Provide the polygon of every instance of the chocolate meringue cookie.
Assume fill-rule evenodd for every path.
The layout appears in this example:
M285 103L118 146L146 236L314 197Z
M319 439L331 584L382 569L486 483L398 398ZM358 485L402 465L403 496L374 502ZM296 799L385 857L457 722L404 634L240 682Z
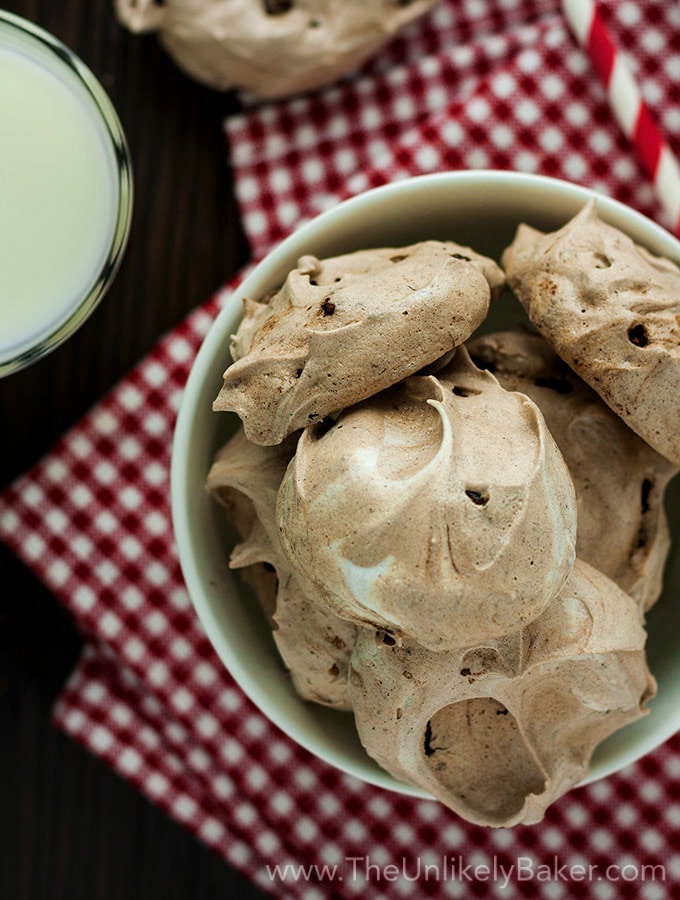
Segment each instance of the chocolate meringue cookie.
M242 420L248 439L266 445L278 443L293 431L318 422L326 416L374 394L436 360L469 337L488 312L492 286L497 292L504 279L495 263L453 243L430 241L403 248L387 248L353 253L325 261L303 256L282 287L266 304L246 300L244 319L231 345L234 363L224 373L224 382L213 409L236 411Z
M360 738L368 753L396 778L424 788L452 810L472 823L497 827L540 822L548 805L585 777L594 748L615 730L645 714L645 702L655 694L655 683L647 668L644 649L646 637L636 603L601 573L578 560L563 590L539 618L522 629L469 647L434 654L410 641L398 646L383 632L360 631L351 661L350 694Z
M336 616L322 591L305 579L291 572L280 577L276 600L273 636L280 655L289 673L296 691L303 699L341 710L351 710L348 684L349 662L359 629L355 625Z
M573 567L576 532L576 510L573 486L567 468L536 405L525 396L504 390L492 375L473 366L464 348L458 348L452 362L435 376L416 376L342 413L334 424L302 432L295 457L285 474L276 503L281 544L292 568L323 589L337 617L386 630L396 639L412 638L433 651L459 647L514 631L536 618L559 592Z
M230 519L243 541L232 550L230 565L233 569L259 562L266 562L278 568L287 568L285 556L279 551L275 513L276 497L287 466L295 453L297 435L274 447L263 447L250 443L241 427L217 453L207 476L205 489L227 510Z
M647 611L661 594L664 568L670 546L669 528L663 504L665 487L679 468L662 457L625 424L599 396L561 360L540 335L519 328L472 339L466 345L474 362L493 373L503 387L526 394L538 405L567 464L575 487L577 504L577 556L610 577Z
M272 627L274 640L298 694L304 699L341 709L349 709L347 682L349 658L356 636L356 626L335 616L319 588L291 570L279 544L275 516L276 496L286 467L295 450L296 439L292 438L274 447L261 447L251 444L240 429L218 453L208 475L207 488L227 510L230 519L242 540L231 553L230 567L242 570L242 578L254 591Z
M201 0L165 0L161 6L156 0L114 0L118 20L134 32L157 30L162 43L179 67L198 81L221 90L238 87L264 98L277 98L329 85L358 66L404 27L428 11L437 0L278 0L222 0L218 3Z
M525 225L520 226L512 244L504 252L502 260L510 284L527 311L532 322L556 351L611 407L623 420L660 454L680 466L680 269L671 261L656 257L634 243L627 235L598 219L594 201L590 203L563 228L547 235Z

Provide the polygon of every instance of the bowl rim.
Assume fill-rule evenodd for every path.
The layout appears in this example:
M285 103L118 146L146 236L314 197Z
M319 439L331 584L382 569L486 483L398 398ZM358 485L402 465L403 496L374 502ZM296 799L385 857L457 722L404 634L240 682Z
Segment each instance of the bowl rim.
M224 666L244 693L267 718L291 739L315 756L362 781L412 796L430 799L431 793L399 781L387 772L368 773L361 771L296 730L277 706L270 702L265 686L252 681L228 637L221 627L204 589L192 544L185 483L190 464L190 441L198 397L209 373L214 368L216 352L225 348L225 325L241 309L243 298L253 294L253 287L261 287L263 280L273 287L277 270L285 270L285 264L310 251L306 247L320 232L343 217L356 215L388 195L405 202L411 194L443 185L454 186L501 184L533 191L548 191L555 197L582 204L594 198L605 218L611 217L646 235L650 242L664 248L658 251L680 262L680 242L667 230L638 211L594 189L549 176L505 170L486 169L439 172L412 176L372 188L349 198L305 221L275 246L254 267L227 299L209 328L192 365L180 402L172 444L170 478L172 521L182 573L191 602L210 642ZM656 748L680 728L680 711L676 717L664 719L624 752L614 752L614 758L594 766L579 784L584 785L618 771Z

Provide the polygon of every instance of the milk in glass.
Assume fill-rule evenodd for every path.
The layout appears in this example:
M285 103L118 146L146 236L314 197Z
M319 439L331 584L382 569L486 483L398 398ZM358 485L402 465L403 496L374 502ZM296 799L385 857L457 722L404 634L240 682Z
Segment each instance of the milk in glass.
M52 47L20 29L0 19L0 366L47 342L72 319L79 319L79 308L91 296L109 258L119 225L120 183L116 150L100 110L72 64L67 64Z

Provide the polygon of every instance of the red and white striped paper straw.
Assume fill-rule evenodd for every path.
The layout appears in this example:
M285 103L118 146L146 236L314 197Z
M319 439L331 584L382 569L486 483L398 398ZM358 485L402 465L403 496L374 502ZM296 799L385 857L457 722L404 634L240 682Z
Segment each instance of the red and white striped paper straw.
M668 217L675 233L680 235L680 166L644 101L627 65L599 13L594 0L562 0L563 12L578 42L586 51L605 86L614 115L623 132L634 144L640 160L651 176L658 199Z

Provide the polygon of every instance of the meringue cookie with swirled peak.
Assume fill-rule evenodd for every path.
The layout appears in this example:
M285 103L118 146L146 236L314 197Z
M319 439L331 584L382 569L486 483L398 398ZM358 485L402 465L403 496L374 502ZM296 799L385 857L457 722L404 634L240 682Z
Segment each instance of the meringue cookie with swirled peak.
M546 234L521 224L512 244L503 253L502 260L510 285L526 309L532 322L558 354L593 388L624 421L660 454L680 466L680 269L672 261L657 257L634 243L629 236L599 219L593 200L559 231Z
M304 431L277 497L277 514L281 543L293 569L323 587L337 616L386 630L396 638L410 637L433 651L458 647L513 631L536 618L559 592L572 568L575 556L576 514L574 491L569 473L536 405L523 395L504 390L492 375L473 366L464 348L458 348L452 362L435 376L416 376L342 413L334 423Z
M323 261L307 255L289 274L282 288L267 302L245 301L244 318L231 346L234 363L225 371L223 385L213 409L234 411L241 417L249 440L262 444L276 444L293 432L372 395L438 359L467 338L487 315L492 290L496 294L505 280L496 263L466 248L450 242L429 241L403 248L386 248L357 252Z
M132 31L158 31L161 42L179 67L198 81L220 90L239 87L263 98L277 98L308 91L333 83L347 72L356 68L408 24L429 10L437 0L271 0L163 0L114 0L119 20Z
M286 467L295 450L296 437L274 447L261 447L250 443L240 429L217 454L207 478L207 488L228 513L229 519L241 538L231 555L229 567L241 570L243 579L254 591L272 627L274 640L296 690L302 698L339 709L349 709L347 682L349 659L356 637L356 626L335 616L319 588L300 575L293 572L280 548L275 520L276 495Z
M360 738L370 756L398 779L425 789L464 819L480 825L502 827L539 822L550 804L585 777L594 748L614 731L646 714L646 702L654 695L656 685L647 667L644 649L646 637L637 604L604 575L577 559L566 585L540 617L517 632L484 640L473 646L435 653L406 640L400 647L385 633L361 629L351 660L350 694Z
M625 424L601 398L571 369L565 364L540 335L519 328L472 339L465 345L478 367L490 369L505 389L524 392L540 407L550 431L565 459L574 483L577 501L577 556L610 577L647 611L660 595L664 568L670 546L669 528L663 504L665 487L679 468L661 456Z

